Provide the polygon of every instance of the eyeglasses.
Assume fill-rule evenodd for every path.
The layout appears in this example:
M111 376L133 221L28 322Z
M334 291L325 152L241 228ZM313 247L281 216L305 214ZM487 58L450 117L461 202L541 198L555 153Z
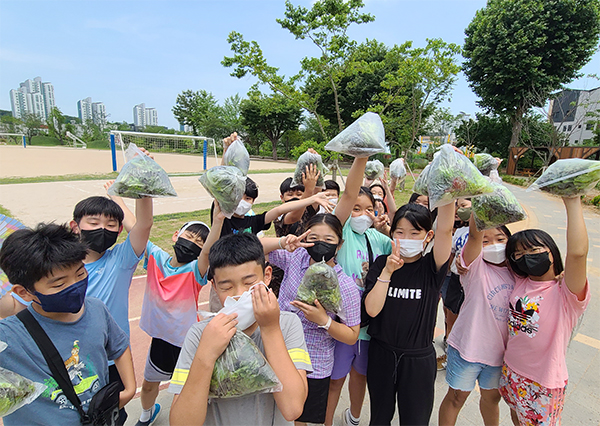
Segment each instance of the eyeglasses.
M516 252L515 252L510 256L513 261L515 261L519 259L525 255L542 253L547 251L548 250L544 247L533 247L529 249Z

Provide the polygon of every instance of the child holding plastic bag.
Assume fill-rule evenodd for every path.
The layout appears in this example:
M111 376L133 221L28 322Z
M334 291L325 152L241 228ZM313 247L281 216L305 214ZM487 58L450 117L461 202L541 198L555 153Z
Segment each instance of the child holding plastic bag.
M573 330L590 301L590 287L587 280L587 267L588 239L581 198L577 197L563 197L567 218L566 242L567 250L564 266L559 249L550 235L539 229L525 230L514 234L507 240L506 255L511 269L516 275L515 287L510 297L508 322L509 334L500 381L500 393L511 409L513 424L559 424L565 399L568 376L566 360L566 350Z
M245 316L239 318L245 322L239 326L254 342L265 356L283 387L280 393L263 393L236 398L215 398L208 401L211 382L216 361L226 349L238 329L238 313L229 314L220 313L209 321L203 321L191 327L187 335L169 389L175 395L170 414L170 425L232 424L275 425L287 425L301 414L307 392L306 374L312 371L300 320L292 313L280 312L277 298L263 285L254 285L261 283L268 285L271 279L271 268L266 265L262 244L254 234L246 233L224 236L214 244L209 255L209 274L220 302L225 305L228 298L234 298L233 306L248 298L248 291L255 286L251 293L253 321Z
M279 292L279 303L282 311L295 312L301 320L310 357L312 361L313 371L308 377L308 395L302 415L296 420L296 424L312 423L322 424L325 420L331 374L333 370L335 345L337 340L351 346L356 343L360 328L360 295L352 279L345 274L341 266L336 263L336 254L342 244L342 225L338 218L331 214L318 214L309 220L306 226L307 231L300 236L290 235L277 239L266 238L261 241L266 253L269 253L269 262L283 269L285 273ZM328 299L312 300L308 303L298 302L299 290L306 273L319 264L323 261L337 276L339 287L336 292L330 291ZM344 315L339 312L340 320L333 310L339 306ZM334 308L327 311L324 306Z
M250 159L249 154L243 143L236 133L234 133L230 136L235 138L232 143L226 137L227 143L224 142L224 151L222 159L222 165L238 167L244 175L248 174L250 163Z

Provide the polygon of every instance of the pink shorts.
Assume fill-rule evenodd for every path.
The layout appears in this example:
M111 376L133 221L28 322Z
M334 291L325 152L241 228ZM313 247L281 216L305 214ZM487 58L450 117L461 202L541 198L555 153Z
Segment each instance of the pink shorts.
M512 370L505 363L502 368L502 373L499 384L499 391L502 396L511 409L517 413L519 421L521 425L538 425L549 426L560 425L560 421L567 387L554 389L547 388L534 381L520 375Z
M334 364L331 379L334 380L338 380L346 377L350 373L352 366L360 374L366 376L367 370L368 359L369 341L359 339L354 345L348 345L338 341L336 343L334 353Z

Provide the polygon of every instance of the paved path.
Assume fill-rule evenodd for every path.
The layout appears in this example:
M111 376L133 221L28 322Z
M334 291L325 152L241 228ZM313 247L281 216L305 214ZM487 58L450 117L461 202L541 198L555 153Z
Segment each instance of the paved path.
M588 260L588 275L592 294L592 298L581 325L567 352L567 361L570 377L562 424L566 426L577 425L598 425L600 420L600 300L598 296L600 289L600 214L586 209L585 217L590 239L590 248ZM526 207L529 217L527 221L509 226L513 232L526 228L541 228L550 233L556 241L564 256L566 248L564 208L560 199L538 192L528 193L522 187L509 186L517 197ZM138 319L143 290L143 278L138 278L132 286L130 301L132 333L132 344L138 378L141 377L149 339L137 326ZM457 425L481 425L482 421L478 406L479 397L477 388L468 400L458 418ZM437 415L440 404L447 391L445 372L441 371L437 376L434 409L430 424L437 424ZM155 426L168 425L168 411L173 396L163 389L160 394L158 400L165 409ZM138 418L140 411L139 398L129 404L127 408L130 415L127 425L134 425ZM441 344L443 325L443 314L440 306L436 331L436 349L442 354ZM334 423L339 426L341 412L349 406L348 391L344 389ZM512 425L507 404L500 402L501 425L506 426ZM369 399L366 395L361 424L368 424L369 412ZM201 294L201 300L206 300L206 288ZM397 425L397 416L393 423Z

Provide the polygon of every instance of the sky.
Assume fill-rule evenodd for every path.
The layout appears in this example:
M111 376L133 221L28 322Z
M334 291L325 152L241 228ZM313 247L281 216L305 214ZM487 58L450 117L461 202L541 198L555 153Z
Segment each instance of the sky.
M0 0L0 109L10 110L9 90L18 88L21 82L38 76L54 85L56 105L67 115L77 116L77 101L88 97L105 104L109 121L133 123L133 106L142 103L157 109L159 125L178 128L178 124L171 111L178 94L185 90L205 90L212 93L221 104L229 96L238 94L244 98L256 79L250 76L240 79L230 76L231 70L220 65L222 58L231 54L226 38L231 31L241 32L246 40L257 40L269 65L278 67L287 76L295 74L303 57L319 55L317 49L309 40L297 40L275 20L284 16L285 0L200 0L190 1L102 0L56 0L50 1ZM352 26L348 34L358 42L373 39L391 46L411 40L414 46L425 46L427 38L437 38L462 45L464 41L464 30L478 10L485 6L485 0L366 0L363 11L375 16L375 22ZM451 102L445 103L455 115L461 112L473 115L479 111L476 97L461 72L455 86ZM585 73L600 73L600 53L596 52L593 58L581 71ZM569 84L571 88L590 89L599 85L597 80L584 78ZM311 0L292 0L293 4L310 8Z

